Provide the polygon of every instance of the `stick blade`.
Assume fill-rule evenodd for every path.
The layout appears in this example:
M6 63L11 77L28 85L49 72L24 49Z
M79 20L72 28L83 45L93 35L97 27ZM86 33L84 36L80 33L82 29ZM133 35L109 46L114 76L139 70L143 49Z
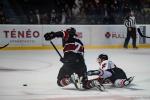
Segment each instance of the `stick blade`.
M0 48L1 49L2 49L8 46L9 44L9 43L1 47Z

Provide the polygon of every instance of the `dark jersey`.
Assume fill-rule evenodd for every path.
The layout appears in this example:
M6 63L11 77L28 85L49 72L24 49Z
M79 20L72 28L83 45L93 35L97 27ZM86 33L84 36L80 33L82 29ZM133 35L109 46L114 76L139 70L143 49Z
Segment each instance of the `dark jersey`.
M69 35L69 33L65 31L58 31L60 32L55 32L54 35L54 37L61 37L62 39L63 46L63 50L64 54L68 52L70 52L83 55L84 53L84 46L82 42L78 39L73 37L74 36Z

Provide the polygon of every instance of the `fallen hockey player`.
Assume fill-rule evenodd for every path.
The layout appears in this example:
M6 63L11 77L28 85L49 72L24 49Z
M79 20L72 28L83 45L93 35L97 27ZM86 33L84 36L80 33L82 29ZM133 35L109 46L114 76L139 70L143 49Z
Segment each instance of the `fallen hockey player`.
M131 77L127 78L126 73L122 69L117 67L113 62L108 60L108 56L105 54L100 54L97 59L98 62L100 66L98 70L90 70L87 72L88 76L98 75L97 81L98 79L101 84L105 84L109 82L110 83L116 87L121 88L127 86L133 81L134 77Z

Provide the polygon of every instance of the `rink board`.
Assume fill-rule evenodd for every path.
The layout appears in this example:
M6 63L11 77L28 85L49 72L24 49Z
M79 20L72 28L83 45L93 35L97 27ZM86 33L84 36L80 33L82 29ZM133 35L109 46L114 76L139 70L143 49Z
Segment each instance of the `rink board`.
M1 46L6 44L9 43L7 50L24 50L29 49L33 50L40 49L47 49L52 48L50 45L49 41L45 41L43 36L44 36L45 33L53 31L54 32L63 30L64 32L66 28L72 27L76 28L79 40L80 39L81 39L86 47L87 48L122 48L126 35L126 27L123 25L0 25L0 44ZM150 48L150 39L148 38L141 38L137 32L137 45L141 48ZM139 25L137 26L142 28L141 29L144 35L150 36L150 25ZM55 45L61 47L61 39L54 39L53 41ZM132 42L132 40L130 40L130 45Z

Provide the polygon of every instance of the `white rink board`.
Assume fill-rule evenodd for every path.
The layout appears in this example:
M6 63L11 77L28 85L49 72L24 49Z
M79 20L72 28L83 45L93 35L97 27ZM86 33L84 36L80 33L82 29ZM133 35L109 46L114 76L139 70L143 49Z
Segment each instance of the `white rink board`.
M1 37L3 42L4 41L8 42L13 46L36 46L41 45L41 44L43 40L42 37L43 39L42 29L41 25L0 25L0 39Z
M64 32L67 28L72 27L74 27L77 31L77 33L81 35L80 39L84 42L85 45L118 45L123 44L126 36L126 27L123 25L0 25L0 42L3 43L8 43L8 41L11 45L9 46L38 46L49 45L49 42L44 40L44 37L43 37L45 33L53 31L54 32L63 30ZM149 36L150 36L150 25L140 25L142 26L146 26L146 35ZM61 39L55 39L53 40L56 45L61 45ZM139 44L139 36L137 32L137 44ZM150 43L150 39L146 39L146 43Z

